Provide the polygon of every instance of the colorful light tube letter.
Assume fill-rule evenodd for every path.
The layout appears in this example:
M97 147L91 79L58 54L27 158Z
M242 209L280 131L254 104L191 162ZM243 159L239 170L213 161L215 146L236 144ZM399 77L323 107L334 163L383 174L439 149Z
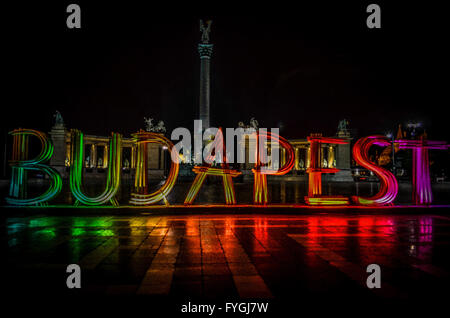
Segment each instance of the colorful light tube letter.
M349 204L349 200L347 197L339 196L322 196L322 173L335 173L341 170L334 168L322 168L321 151L321 143L336 144L347 144L348 142L342 139L323 137L320 135L310 135L307 139L310 143L310 166L307 171L309 178L308 196L305 197L305 202L310 205L345 205Z
M167 207L169 205L167 197L174 185L178 175L179 169L179 155L172 155L173 148L175 150L173 143L161 134L141 131L133 135L133 136L137 145L137 158L136 167L135 186L136 192L131 193L130 203L136 205L150 205L162 200ZM157 190L152 193L148 194L148 188L147 184L148 176L147 164L148 160L147 144L150 143L159 144L166 147L171 155L171 165L168 177L163 185Z
M82 188L84 153L84 140L83 133L78 130L71 130L71 151L70 158L71 162L70 167L70 188L73 195L76 199L75 205L82 204L92 206L104 204L108 202L115 206L119 205L115 197L120 185L120 181L122 157L122 136L117 133L112 133L109 146L109 163L107 173L107 179L105 189L103 193L96 197L89 197L84 194Z
M47 165L41 163L47 161L51 158L53 151L53 145L44 133L35 130L27 129L16 129L8 133L13 136L13 148L12 159L10 165L12 169L9 196L5 198L7 204L21 206L42 205L60 193L62 186L62 181L61 177L57 171ZM41 171L49 175L50 185L45 193L34 198L26 199L27 173L28 170ZM34 136L38 138L41 144L41 150L39 155L33 159L28 159L28 136Z
M226 152L223 140L223 135L222 130L220 127L215 136L214 140L210 146L215 149L220 146L223 150L222 153L221 168L212 168L210 163L205 166L195 166L192 170L196 173L196 177L193 182L187 195L184 202L185 205L191 205L195 199L207 175L222 176L223 180L223 186L226 204L231 205L236 204L234 187L232 178L241 174L242 173L228 168L228 161L226 156ZM205 161L208 162L213 162L216 158L216 154L210 154Z
M373 163L369 158L369 150L372 145L385 146L389 146L391 143L389 139L380 135L361 138L356 142L353 148L353 156L355 161L361 166L369 170L374 172L380 181L380 189L378 193L371 197L366 197L354 196L352 197L355 202L362 205L385 205L393 202L398 192L398 184L394 175L389 171Z
M256 160L255 167L252 171L254 175L254 193L253 198L254 204L268 204L267 175L283 175L289 172L293 168L295 156L293 148L287 140L279 135L264 131L264 132L261 131L256 134L257 141L256 150ZM262 170L261 160L260 147L265 146L261 144L261 142L265 143L267 139L269 144L272 141L279 144L283 148L286 150L286 156L287 158L284 165L277 170L270 169L266 167Z
M399 144L399 149L412 149L413 161L413 186L412 199L415 204L419 205L432 203L433 198L432 193L430 177L428 149L434 149L443 150L449 147L446 142L438 141L431 141L427 140L422 137L420 140L396 140L395 142Z

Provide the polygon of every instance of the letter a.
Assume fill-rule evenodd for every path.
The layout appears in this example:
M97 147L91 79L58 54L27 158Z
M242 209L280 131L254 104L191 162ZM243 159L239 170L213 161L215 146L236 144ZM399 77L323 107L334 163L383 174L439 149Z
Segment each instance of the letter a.
M367 278L366 283L367 287L371 289L376 288L381 288L381 270L379 265L375 264L369 264L367 267L367 273L371 273Z
M366 11L367 13L371 13L367 18L366 23L368 28L372 29L375 28L381 28L381 10L379 5L375 4L370 4L369 6L368 4Z
M222 129L219 128L213 141L208 146L204 153L206 166L193 166L195 167L191 170L196 173L196 177L193 182L184 202L185 205L191 205L195 199L200 189L204 182L207 175L223 176L223 186L226 203L228 205L232 205L236 204L235 193L232 178L241 174L241 172L229 169L227 156L226 155L226 150L223 143L223 136ZM210 165L215 161L221 163L221 168L214 168Z
M79 5L75 4L70 4L69 6L68 4L66 11L67 13L71 13L67 18L66 23L68 28L70 29L77 28L81 28L81 10Z
M69 266L68 264L66 271L67 273L71 273L67 278L66 283L67 287L71 289L76 288L81 288L81 273L80 266L76 264L70 264Z

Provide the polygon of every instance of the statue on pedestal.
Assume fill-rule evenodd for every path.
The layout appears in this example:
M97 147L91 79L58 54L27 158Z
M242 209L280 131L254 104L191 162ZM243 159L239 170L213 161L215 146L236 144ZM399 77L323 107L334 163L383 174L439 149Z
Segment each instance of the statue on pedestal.
M61 114L57 109L55 113L53 116L55 118L55 122L54 126L57 127L62 127L60 128L64 127L64 123L63 118Z
M148 118L144 117L145 127L145 129L147 132L151 132L154 127L152 123L153 122L153 118Z
M161 133L165 133L166 131L166 129L164 125L164 123L161 119L161 121L159 121L155 128L155 131Z
M145 126L145 130L148 132L149 132L165 133L166 131L166 127L165 129L164 121L160 120L157 125L153 125L153 118L148 118L144 117Z
M238 128L241 128L245 130L243 131L248 131L250 129L254 129L252 130L257 131L259 127L259 123L258 122L255 118L256 117L252 117L250 120L250 123L247 125L245 125L243 121L238 122Z
M258 130L259 124L257 120L253 117L250 120L250 127L256 129L254 130Z
M345 119L341 120L340 119L338 126L338 131L347 131L348 129L349 121Z
M337 136L342 137L348 137L350 136L350 132L348 128L349 124L349 121L345 119L343 119L339 121L338 127Z

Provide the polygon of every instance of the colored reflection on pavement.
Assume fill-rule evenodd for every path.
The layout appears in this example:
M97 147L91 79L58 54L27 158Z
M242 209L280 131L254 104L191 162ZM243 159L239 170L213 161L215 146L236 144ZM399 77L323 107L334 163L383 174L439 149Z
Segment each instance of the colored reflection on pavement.
M152 216L148 215L118 216L36 216L4 218L1 235L7 269L10 274L9 289L15 293L25 278L31 281L33 286L45 286L43 293L67 293L64 284L65 267L72 263L79 264L83 271L83 295L103 295L116 294L179 297L204 297L210 299L231 297L280 299L288 297L301 297L305 299L330 298L337 293L358 299L365 297L392 299L429 298L449 282L450 218L440 215L382 215L347 215L336 213L323 213L319 215L191 215ZM370 291L366 286L366 266L373 263L380 265L383 272L382 279L383 289ZM62 274L61 278L56 277L55 272Z

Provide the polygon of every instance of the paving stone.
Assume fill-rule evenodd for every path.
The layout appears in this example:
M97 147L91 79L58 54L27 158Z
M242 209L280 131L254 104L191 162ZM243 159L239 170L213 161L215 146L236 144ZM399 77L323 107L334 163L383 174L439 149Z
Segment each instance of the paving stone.
M373 215L332 213L317 215L230 215L104 216L70 216L58 217L34 216L6 218L0 230L0 240L4 250L5 282L11 294L25 291L19 286L29 286L26 293L65 293L65 267L72 263L80 264L83 274L83 290L76 292L84 295L140 295L219 298L235 297L250 298L300 298L306 301L323 297L327 299L387 299L391 301L406 299L419 300L424 297L428 300L443 298L442 289L450 283L450 218L444 215L406 214L387 215L382 212ZM367 264L377 263L382 269L382 289L370 291L366 286Z

